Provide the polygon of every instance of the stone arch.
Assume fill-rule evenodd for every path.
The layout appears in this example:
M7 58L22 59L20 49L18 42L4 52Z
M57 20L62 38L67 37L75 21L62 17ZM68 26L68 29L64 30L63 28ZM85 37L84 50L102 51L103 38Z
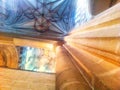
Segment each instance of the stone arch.
M3 66L11 68L18 68L18 59L19 61L17 50L15 46L13 45L8 45L10 46L6 45L0 45L0 65Z

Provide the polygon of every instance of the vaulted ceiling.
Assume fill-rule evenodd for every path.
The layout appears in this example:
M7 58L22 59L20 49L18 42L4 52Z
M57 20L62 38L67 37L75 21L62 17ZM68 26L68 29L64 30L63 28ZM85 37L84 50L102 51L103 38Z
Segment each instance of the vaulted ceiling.
M88 4L86 4L86 2L88 3L88 0L85 0L83 3L83 0L0 0L0 32L5 33L10 33L15 34L28 36L40 38L53 38L60 39L75 27L76 24L79 23L86 21L87 21L90 16L91 15L88 15L89 10L88 9ZM78 4L80 5L77 5ZM77 7L78 6L80 7Z

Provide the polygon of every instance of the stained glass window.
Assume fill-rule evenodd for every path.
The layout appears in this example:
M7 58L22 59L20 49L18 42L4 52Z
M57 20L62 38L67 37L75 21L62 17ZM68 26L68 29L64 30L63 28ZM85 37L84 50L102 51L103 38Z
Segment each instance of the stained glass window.
M40 72L42 72L55 73L55 52L51 50L43 48L39 48L38 50L38 48L26 47L18 47L20 48L19 51L20 52L19 57L20 58L19 61L19 69L28 70Z

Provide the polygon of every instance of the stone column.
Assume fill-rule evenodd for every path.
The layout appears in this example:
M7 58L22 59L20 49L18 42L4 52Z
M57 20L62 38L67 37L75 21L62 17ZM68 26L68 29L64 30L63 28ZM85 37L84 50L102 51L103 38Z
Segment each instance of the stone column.
M95 18L82 25L75 29L67 36L65 38L66 43L63 45L72 56L80 68L85 69L86 72L83 72L90 84L94 87L94 90L119 90L120 88L120 81L119 83L120 77L119 79L120 75L120 2L112 7L96 16L95 17ZM91 73L92 74L87 73L87 70ZM89 74L87 75L85 73ZM90 77L91 76L93 77Z
M56 87L57 85L56 90L91 90L91 89L86 82L82 76L79 72L75 67L71 61L72 59L68 52L62 47L57 47L56 54L57 54L56 61Z

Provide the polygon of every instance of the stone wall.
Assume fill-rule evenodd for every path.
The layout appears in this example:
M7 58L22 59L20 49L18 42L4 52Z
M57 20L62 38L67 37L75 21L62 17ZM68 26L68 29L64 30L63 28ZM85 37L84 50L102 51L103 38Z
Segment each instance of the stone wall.
M0 90L55 90L55 74L37 73L35 72L22 71L18 70L14 70L10 69L0 68Z

